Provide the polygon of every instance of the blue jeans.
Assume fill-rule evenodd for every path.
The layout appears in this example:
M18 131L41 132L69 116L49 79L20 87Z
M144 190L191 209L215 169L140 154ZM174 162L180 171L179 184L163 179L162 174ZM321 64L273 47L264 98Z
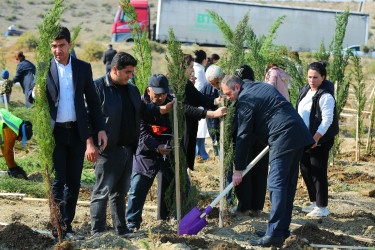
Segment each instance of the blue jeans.
M102 232L105 230L106 222L106 214L107 202L109 199L110 210L113 227L116 233L121 234L126 230L125 213L126 207L125 198L130 186L130 178L132 171L132 165L133 159L131 147L117 147L116 151L110 152L103 151L106 153L104 154L99 154L98 160L94 165L95 168L96 182L93 189L90 205L91 233Z
M142 221L142 212L147 195L154 181L155 177L149 177L133 171L131 178L131 188L129 193L128 202L128 208L126 213L126 217L128 224L128 228L139 228ZM174 178L174 173L170 167L169 162L159 161L155 163L159 165L158 180L158 208L157 219L160 220L160 219L165 220L169 212L165 202L165 193Z
M270 219L268 223L266 235L278 237L285 237L289 236L289 227L291 220L294 198L298 179L299 167L299 162L302 156L303 148L301 148L285 154L275 159L270 162L270 169L268 181L268 185L270 200L272 204L270 214Z
M204 159L202 160L206 160L210 157L209 156L206 151L205 148L205 138L197 138L196 141L196 152L195 156L199 155Z
M8 104L9 104L10 98L10 96L8 95L6 95L6 99ZM1 99L2 103L4 103L4 99L3 95L1 95Z

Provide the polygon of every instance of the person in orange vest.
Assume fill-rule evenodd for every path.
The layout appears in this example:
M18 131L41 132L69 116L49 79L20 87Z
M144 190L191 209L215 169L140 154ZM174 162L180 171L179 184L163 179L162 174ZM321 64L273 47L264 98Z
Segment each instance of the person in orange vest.
M31 139L33 133L32 128L31 122L25 120L25 121L17 117L12 114L6 109L0 108L0 127L1 125L0 134L0 138L1 150L6 162L8 166L8 175L12 177L28 180L26 172L20 167L16 163L14 159L14 152L13 150L16 140L22 141L22 146L25 146L26 141Z

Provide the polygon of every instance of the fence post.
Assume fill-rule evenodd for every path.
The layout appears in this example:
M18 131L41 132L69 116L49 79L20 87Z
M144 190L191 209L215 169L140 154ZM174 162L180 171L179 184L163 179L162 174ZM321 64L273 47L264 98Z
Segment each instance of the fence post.
M224 117L220 118L220 194L224 189L224 182L225 184L224 178L225 174L224 176ZM222 199L220 200L219 219L219 227L222 228L223 226L223 221L224 203L224 199ZM223 107L224 105L224 100L221 100L221 103Z
M174 144L175 170L176 198L176 205L177 221L180 222L181 220L181 202L180 183L180 174L179 153L180 146L179 141L178 123L177 114L177 104L178 106L177 98L174 98L173 111L174 132Z

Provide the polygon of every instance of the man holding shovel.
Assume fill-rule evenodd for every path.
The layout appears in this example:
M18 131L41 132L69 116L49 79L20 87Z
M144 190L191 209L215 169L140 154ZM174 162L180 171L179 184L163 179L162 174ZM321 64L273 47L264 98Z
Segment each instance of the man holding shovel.
M254 157L252 147L256 138L270 146L270 169L268 185L270 199L272 204L266 233L258 232L258 235L264 235L261 239L248 241L252 245L265 247L274 246L282 246L284 241L290 234L289 230L298 175L299 163L304 147L314 144L315 142L298 114L293 107L274 87L261 82L254 82L251 84L243 84L243 82L238 76L226 76L222 82L222 89L227 98L236 102L236 119L238 124L236 142L235 165L235 171L233 175L233 185L236 186L240 184L242 180L242 171L246 168L247 156Z

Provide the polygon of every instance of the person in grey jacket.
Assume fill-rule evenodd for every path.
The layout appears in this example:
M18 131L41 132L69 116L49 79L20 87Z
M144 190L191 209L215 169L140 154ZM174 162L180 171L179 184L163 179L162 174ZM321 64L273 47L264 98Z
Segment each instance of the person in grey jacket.
M32 105L33 104L29 102L28 93L29 89L30 90L34 80L34 76L36 73L36 68L34 64L27 60L26 60L24 55L22 51L19 51L15 56L15 58L18 63L16 70L16 74L13 79L13 83L19 82L25 95L25 103L26 107L31 107Z
M134 72L137 62L129 53L121 52L116 54L112 61L111 67L111 71L104 76L94 81L96 89L100 102L105 121L106 130L108 137L107 147L102 151L98 151L95 144L98 140L95 138L87 143L88 153L95 152L98 158L93 160L95 169L96 181L93 189L90 206L90 211L92 235L99 233L104 232L106 224L106 213L107 201L109 200L111 216L115 232L120 235L125 235L131 233L126 225L125 218L125 199L130 187L130 179L132 171L133 157L137 149L140 133L140 120L143 115L162 114L168 113L173 108L173 101L162 106L148 105L141 101L140 92L136 86L128 82Z
M235 171L233 175L233 183L235 187L240 184L242 180L242 171L246 168L247 158L254 158L253 151L253 145L256 139L270 146L270 151L269 155L270 167L268 186L270 199L272 204L267 230L263 237L258 240L250 240L249 244L263 247L276 246L282 246L284 241L289 235L289 227L291 220L294 199L298 177L299 168L299 163L304 147L313 145L315 142L301 118L290 103L273 87L265 83L259 82L254 82L251 84L243 84L243 82L238 76L226 76L222 82L222 89L227 98L236 102L236 114L238 126L236 140L235 165Z

